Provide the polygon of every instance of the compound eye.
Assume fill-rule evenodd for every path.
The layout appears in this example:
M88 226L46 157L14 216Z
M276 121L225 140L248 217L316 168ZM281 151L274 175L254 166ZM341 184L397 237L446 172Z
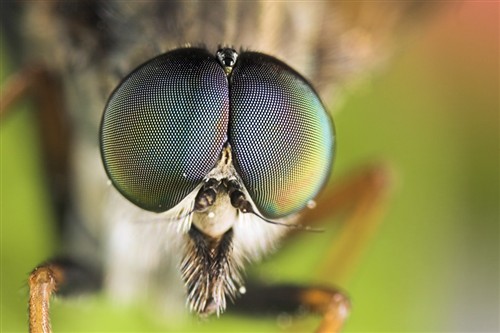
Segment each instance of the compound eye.
M152 59L135 70L124 79L112 94L106 106L101 125L101 152L106 171L114 186L129 200L141 208L155 212L167 211L176 205L199 184L211 169L215 166L227 137L229 105L229 96L227 78L223 69L205 49L186 48L169 52Z
M333 124L317 94L304 78L284 63L270 56L253 52L247 52L239 55L237 63L233 70L230 83L231 97L231 114L229 128L229 138L232 148L235 166L256 206L266 218L281 218L303 209L311 199L315 197L329 176L334 150L334 131Z

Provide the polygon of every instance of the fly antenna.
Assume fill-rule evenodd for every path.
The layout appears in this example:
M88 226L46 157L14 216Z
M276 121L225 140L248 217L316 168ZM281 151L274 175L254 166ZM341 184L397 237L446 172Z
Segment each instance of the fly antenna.
M289 224L277 221L270 220L265 218L251 209L243 213L249 213L253 214L261 219L266 222L271 224L278 225L282 226L301 231L304 231L316 233L321 233L325 231L325 230L320 228L316 228L309 226L301 224Z
M231 201L231 205L236 208L243 213L250 213L258 217L262 220L268 223L282 226L302 231L314 232L318 233L323 232L325 230L299 224L290 224L272 220L267 219L258 213L254 210L252 205L246 198L244 194L235 183L230 183L229 195Z

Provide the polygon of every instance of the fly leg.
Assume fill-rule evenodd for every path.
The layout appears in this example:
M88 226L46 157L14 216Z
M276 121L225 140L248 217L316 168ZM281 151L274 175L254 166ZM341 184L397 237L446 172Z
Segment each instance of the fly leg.
M34 112L39 128L40 141L53 207L61 237L71 204L69 168L69 155L71 140L69 121L66 115L62 95L62 88L58 79L43 67L39 66L28 66L9 77L2 87L0 119L7 122L16 102L30 97L34 103ZM29 328L32 333L51 332L49 312L50 299L52 295L70 295L80 292L99 290L100 284L100 275L95 271L71 259L54 259L43 264L34 269L29 277Z
M338 234L332 242L332 246L323 256L323 263L316 275L321 280L333 280L342 284L348 281L360 258L376 232L384 215L389 198L394 185L394 172L389 166L382 164L375 164L362 167L339 180L333 188L318 198L316 208L306 211L301 220L304 225L316 226L320 223L330 223L333 218L340 217L341 223Z
M69 158L71 139L69 120L65 112L62 87L58 78L41 66L27 66L9 77L3 85L1 90L0 121L7 121L11 111L15 110L14 105L19 101L26 98L31 98L35 104L35 115L39 129L38 133L40 137L39 143L43 153L48 182L50 189L54 209L60 229L69 203Z
M80 293L95 291L101 288L102 282L101 275L93 269L70 259L54 259L43 264L34 269L29 277L29 331L32 333L51 333L50 312L49 314L50 300L52 295L70 296Z
M325 256L324 263L316 276L317 281L322 281L312 286L288 285L249 285L245 294L235 305L235 311L251 314L259 313L268 314L312 312L321 315L322 319L316 331L321 333L340 331L350 311L350 300L341 290L329 286L332 280L338 283L345 283L370 239L376 231L384 211L384 207L392 185L392 172L388 167L381 165L372 165L360 169L356 172L338 182L334 188L320 197L317 202L315 208L305 212L302 218L302 226L317 226L321 223L330 222L335 217L342 217L343 222L338 236L332 242L332 246ZM292 232L291 236L296 236L300 231Z
M234 310L247 315L274 316L286 313L291 315L309 313L316 313L322 316L322 320L316 331L317 333L336 332L340 331L349 313L350 305L348 297L340 290L333 288L321 286L281 285L255 285L249 284L245 293L236 303Z

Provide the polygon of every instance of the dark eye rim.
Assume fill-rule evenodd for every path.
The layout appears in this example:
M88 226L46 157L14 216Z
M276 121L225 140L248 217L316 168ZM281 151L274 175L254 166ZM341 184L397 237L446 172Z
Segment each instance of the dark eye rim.
M279 68L279 72L295 78L299 82L307 87L309 93L320 103L322 110L322 117L327 124L326 126L329 137L323 136L325 143L329 145L329 149L325 149L325 154L328 158L322 169L321 178L316 184L316 190L312 190L312 195L295 208L283 214L275 214L270 211L266 211L264 205L257 205L257 199L251 196L252 200L258 209L261 215L270 219L278 219L293 215L305 208L310 200L314 200L327 185L331 176L333 169L336 152L336 144L337 140L336 131L333 118L312 84L302 75L287 64L277 58L267 54L251 51L241 53L237 61L249 61L246 65L267 67L272 66ZM242 171L243 166L239 163L237 157L233 156L233 164L238 174L242 175L246 173ZM230 85L232 85L234 77L237 77L239 70L236 65L231 74L231 78ZM231 133L231 128L228 131L228 139L230 143L234 142ZM255 192L250 188L248 188L249 194ZM229 89L233 92L235 90ZM234 115L232 112L230 115Z
M201 56L214 63L218 63L214 55L209 52L206 48L198 47L182 47L158 55L146 61L134 68L124 77L118 82L108 97L101 117L99 129L99 137L98 141L101 161L108 179L116 190L126 199L135 205L147 211L158 213L162 213L167 211L174 207L166 209L162 207L164 205L155 206L145 203L140 199L135 197L122 187L111 173L110 167L106 157L104 141L104 127L108 108L114 97L120 90L123 84L127 81L134 75L145 67L150 65L155 61L167 57L182 57L187 58L192 57L199 60Z

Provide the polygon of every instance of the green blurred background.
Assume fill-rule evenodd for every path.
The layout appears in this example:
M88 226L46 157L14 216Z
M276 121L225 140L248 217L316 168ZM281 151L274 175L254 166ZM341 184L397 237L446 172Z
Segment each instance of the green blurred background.
M396 171L398 180L385 218L352 277L343 287L352 297L353 311L345 330L349 332L478 332L499 330L499 70L499 5L495 2L464 2L443 11L421 30L385 70L348 97L335 119L339 142L334 179L356 167L372 161L389 162ZM53 255L57 246L41 170L34 119L23 104L20 111L1 123L1 332L27 332L26 278L33 267ZM116 309L100 295L66 302L53 302L53 321L56 332L81 331L160 331L165 328L162 321L148 314L148 309L139 304L133 308ZM271 281L314 282L314 273L331 240L331 233L305 235L254 269L251 274L268 277ZM311 331L319 319L313 318L294 320L289 327L288 318L261 320L244 318L229 314L204 324L194 320L173 329L192 331L276 331L284 330ZM2 59L2 80L9 72L8 60Z

